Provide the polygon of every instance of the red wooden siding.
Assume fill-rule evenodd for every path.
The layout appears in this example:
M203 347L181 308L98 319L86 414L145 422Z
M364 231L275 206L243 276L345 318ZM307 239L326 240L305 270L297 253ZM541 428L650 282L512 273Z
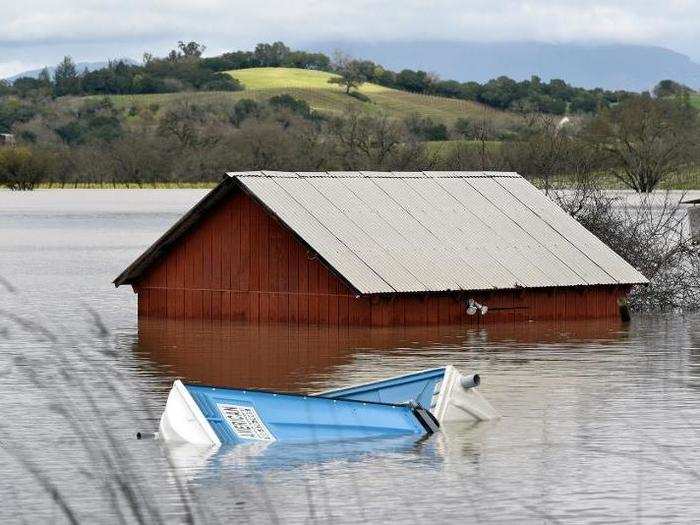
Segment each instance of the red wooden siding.
M240 191L217 207L146 273L134 287L138 294L138 316L177 319L182 318L352 326L424 325L466 323L517 322L538 319L554 320L614 317L618 315L618 300L628 292L628 286L602 286L577 288L505 290L501 291L444 294L399 294L384 296L357 296L351 288L262 206ZM464 303L470 297L490 307L487 316L467 316Z

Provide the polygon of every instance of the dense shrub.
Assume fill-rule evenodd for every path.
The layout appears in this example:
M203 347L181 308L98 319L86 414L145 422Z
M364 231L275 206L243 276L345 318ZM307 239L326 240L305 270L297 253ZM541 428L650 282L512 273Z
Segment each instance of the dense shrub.
M285 94L272 97L267 101L272 110L278 113L277 121L285 125L289 125L287 121L284 117L284 113L288 112L309 121L318 122L324 119L319 113L312 110L308 103L305 100L296 98L288 94Z
M263 105L251 99L241 99L236 103L228 114L229 122L238 128L247 118L252 117L260 118L262 116L264 109Z
M348 95L362 102L371 102L371 101L370 97L358 91L352 91L348 93Z
M10 133L14 124L31 120L37 114L37 107L28 102L11 96L0 98L0 133Z
M37 184L50 177L50 172L53 166L53 160L48 153L23 147L4 147L0 149L0 183L12 190L32 190Z
M406 125L408 129L417 139L427 141L440 141L449 139L447 126L444 123L435 121L428 117L422 117L418 115L412 115L406 119Z
M123 132L122 125L118 112L108 98L95 101L89 100L82 104L69 121L54 128L55 132L66 144L71 145L83 144L89 141L111 141L120 138Z

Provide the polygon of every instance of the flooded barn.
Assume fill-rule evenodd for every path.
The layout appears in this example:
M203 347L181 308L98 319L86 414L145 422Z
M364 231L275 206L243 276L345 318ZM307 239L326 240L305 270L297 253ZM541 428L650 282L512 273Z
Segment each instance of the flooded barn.
M624 260L516 173L490 172L247 172L230 174L114 280L115 286L130 284L138 295L139 318L180 318L352 326L426 325L555 319L611 318L619 315L618 303L633 286L647 280Z

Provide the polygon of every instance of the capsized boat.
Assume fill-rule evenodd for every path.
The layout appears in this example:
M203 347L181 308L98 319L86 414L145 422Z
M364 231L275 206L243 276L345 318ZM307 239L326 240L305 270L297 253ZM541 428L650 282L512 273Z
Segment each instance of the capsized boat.
M238 443L303 442L361 439L407 435L422 435L436 431L444 421L483 421L499 417L496 411L478 391L480 378L477 374L465 376L452 366L445 366L323 392L307 396L256 390L246 390L195 385L175 381L160 422L159 435L161 440L202 445L234 444Z
M478 374L464 375L451 365L391 377L387 379L320 392L314 395L326 397L399 404L412 402L424 407L428 407L440 424L451 421L484 421L498 418L498 413L478 390L481 380Z
M171 389L159 426L159 438L166 441L206 445L285 442L294 443L311 443L413 435L418 437L438 431L439 425L430 412L414 403L396 404L280 393L258 390L244 390L187 384L177 380Z

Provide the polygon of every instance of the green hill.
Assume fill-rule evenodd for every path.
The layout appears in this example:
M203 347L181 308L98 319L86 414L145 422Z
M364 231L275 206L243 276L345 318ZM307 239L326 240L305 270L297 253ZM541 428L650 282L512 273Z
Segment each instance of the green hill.
M515 115L495 110L474 102L412 93L393 89L370 83L363 84L357 91L370 98L368 103L346 95L343 87L327 82L336 75L327 72L289 68L253 68L226 72L244 85L243 93L253 99L263 99L283 93L289 93L308 102L312 108L320 112L333 113L341 111L349 106L375 112L383 112L393 117L403 118L411 114L417 114L450 123L461 117L486 118L511 122L516 119Z
M226 71L226 73L239 80L246 90L252 90L285 89L289 88L298 89L318 89L342 93L342 89L336 84L330 84L329 80L338 76L328 72L304 69L277 67L265 67ZM366 94L391 90L375 84L366 83L358 90Z
M700 109L700 93L694 92L696 93L691 94L690 97L690 101L693 107Z
M488 119L496 125L510 126L520 119L516 114L496 110L475 102L404 92L369 83L363 84L358 91L371 99L365 102L347 95L342 87L327 82L335 75L326 72L291 68L252 68L225 72L243 83L244 90L236 92L195 92L143 95L116 95L111 97L119 107L158 105L162 108L178 101L195 99L201 103L214 103L233 102L245 98L263 100L285 93L306 100L313 109L326 114L337 114L348 108L357 108L367 112L382 113L395 118L404 118L414 113L450 124L461 117L475 119Z

